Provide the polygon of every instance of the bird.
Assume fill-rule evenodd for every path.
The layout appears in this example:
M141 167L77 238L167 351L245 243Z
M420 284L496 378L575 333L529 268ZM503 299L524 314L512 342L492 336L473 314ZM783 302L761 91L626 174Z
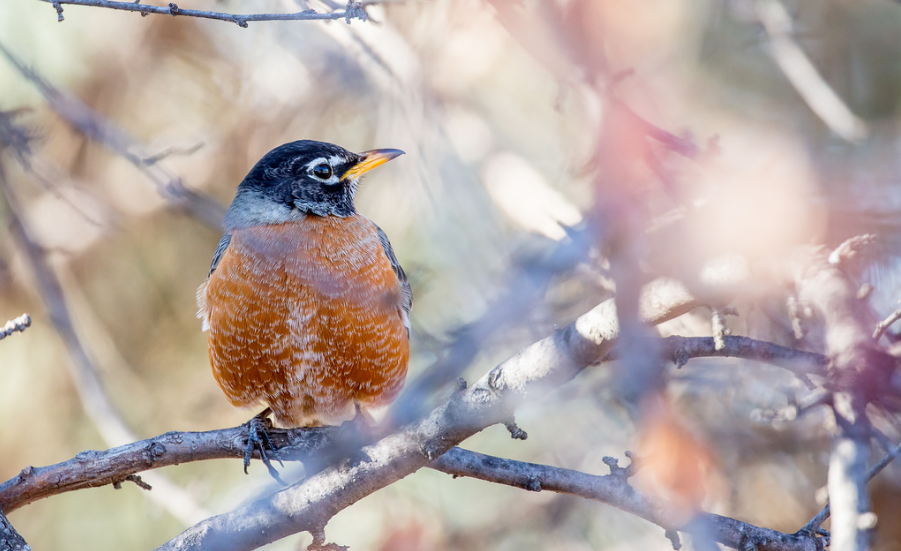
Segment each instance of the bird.
M224 232L214 255L207 278L197 291L198 315L208 336L209 357L214 377L230 404L243 407L266 406L261 416L271 412L277 424L286 428L334 425L361 417L372 424L371 412L389 405L403 388L409 359L411 287L384 231L355 209L355 195L362 175L404 153L396 149L378 149L354 153L334 144L302 139L275 148L259 159L240 184L223 220Z

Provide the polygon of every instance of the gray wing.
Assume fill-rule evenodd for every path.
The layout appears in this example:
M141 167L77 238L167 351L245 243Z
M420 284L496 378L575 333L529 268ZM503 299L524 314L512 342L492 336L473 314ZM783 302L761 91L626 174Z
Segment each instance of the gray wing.
M412 290L407 277L404 271L400 265L395 255L392 247L387 236L381 228L373 223L378 233L381 244L401 287L403 295L402 310L403 322L407 330L408 339L410 332L410 324L409 315L412 305Z
M212 275L217 267L219 262L220 261L230 242L231 237L229 233L225 233L221 239L214 254L214 255L209 272L208 277Z

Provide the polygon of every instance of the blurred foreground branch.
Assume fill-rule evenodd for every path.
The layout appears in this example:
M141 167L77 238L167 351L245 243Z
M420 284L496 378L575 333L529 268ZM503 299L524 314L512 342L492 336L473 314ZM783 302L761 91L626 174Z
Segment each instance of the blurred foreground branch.
M175 3L170 3L165 7L142 4L139 0L135 2L126 2L103 0L41 0L55 7L60 22L64 21L63 10L63 5L75 5L137 12L144 16L151 14L192 17L232 22L244 28L248 27L248 22L277 21L344 20L349 24L352 19L367 21L368 15L361 3L350 0L344 10L325 13L320 13L310 9L299 12L279 14L274 13L266 14L236 14L181 8Z
M755 5L758 17L768 33L772 57L792 85L814 113L835 133L848 141L858 141L867 137L868 129L865 123L853 113L819 73L810 59L792 38L792 24L790 15L784 6L777 0L757 0Z
M100 115L76 97L59 90L44 79L33 69L28 67L0 42L0 51L18 71L40 91L56 114L90 139L101 144L116 154L127 160L153 182L161 196L190 213L198 219L218 230L224 217L225 209L218 201L202 193L189 189L178 175L158 162L158 157L146 154L144 146L129 134Z
M866 482L870 450L871 426L865 410L868 403L890 395L891 376L895 366L895 359L876 347L870 334L876 321L871 319L867 303L858 298L856 284L849 275L859 268L852 265L853 254L830 256L828 251L820 247L810 249L800 256L794 271L794 279L800 301L812 308L815 316L825 329L824 346L831 363L829 373L833 407L836 421L833 448L829 466L828 485L831 504L833 541L836 549L864 551L869 548L876 517L871 512ZM870 241L862 239L852 239L845 244L856 243L865 248ZM843 245L837 250L845 250L847 246Z

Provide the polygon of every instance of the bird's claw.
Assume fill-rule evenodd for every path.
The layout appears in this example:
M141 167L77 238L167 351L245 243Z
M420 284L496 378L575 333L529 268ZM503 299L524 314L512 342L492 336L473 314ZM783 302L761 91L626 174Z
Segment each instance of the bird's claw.
M247 440L244 458L244 472L248 475L248 470L253 453L255 448L259 449L261 459L271 476L280 484L287 486L271 462L267 448L272 452L274 458L284 468L284 464L277 456L277 450L275 449L267 431L272 425L271 421L268 417L270 410L268 409L247 421Z

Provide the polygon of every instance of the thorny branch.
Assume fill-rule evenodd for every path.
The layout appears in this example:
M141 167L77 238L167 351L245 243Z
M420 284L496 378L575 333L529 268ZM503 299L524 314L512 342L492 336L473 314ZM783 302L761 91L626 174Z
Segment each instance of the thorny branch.
M166 6L155 6L134 2L128 2L104 0L42 0L53 5L57 13L58 21L64 22L63 5L73 5L94 7L137 12L144 16L152 14L193 17L198 18L232 22L244 28L248 27L248 22L275 21L298 21L337 20L344 19L348 24L354 19L365 21L369 19L362 3L351 0L343 11L320 13L310 9L299 12L279 14L275 13L265 14L236 14L181 8L175 3L170 3Z

